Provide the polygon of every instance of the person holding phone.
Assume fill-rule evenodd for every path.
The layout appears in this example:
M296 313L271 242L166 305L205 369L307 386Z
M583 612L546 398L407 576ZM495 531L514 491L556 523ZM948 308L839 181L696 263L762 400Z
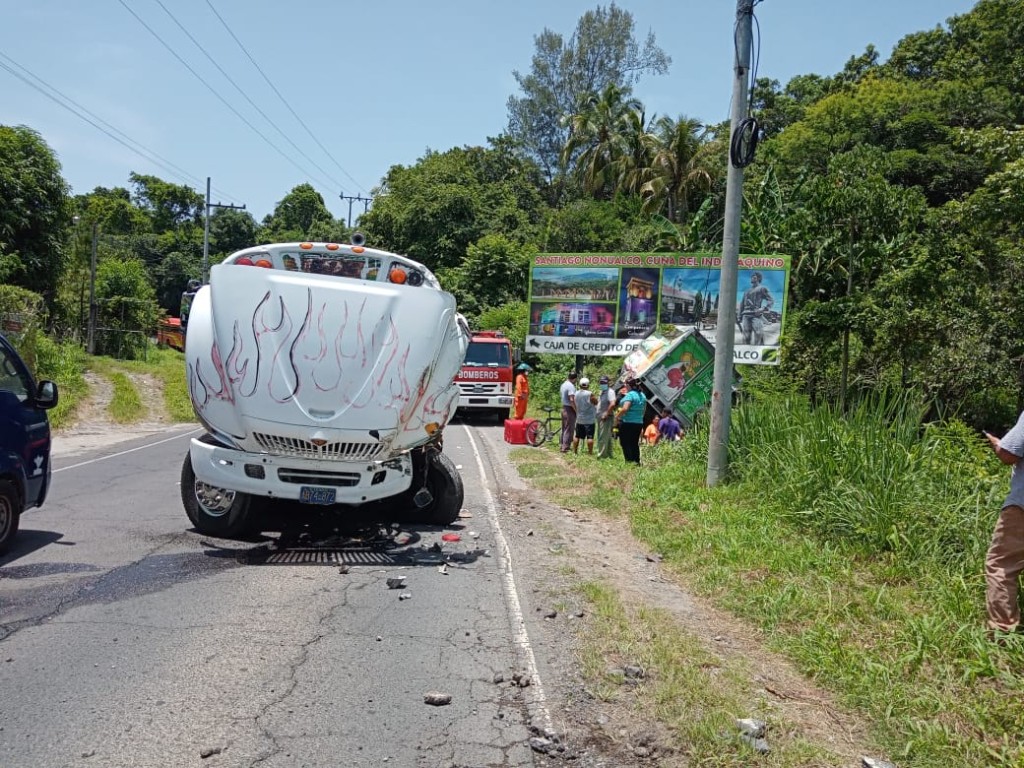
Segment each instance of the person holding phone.
M1018 603L1019 578L1024 569L1024 466L1020 460L1024 455L1024 412L1014 426L1000 439L989 433L984 433L992 449L1001 462L1012 467L1009 492L1005 499L993 532L985 563L987 623L991 632L1015 632L1020 630L1020 609Z

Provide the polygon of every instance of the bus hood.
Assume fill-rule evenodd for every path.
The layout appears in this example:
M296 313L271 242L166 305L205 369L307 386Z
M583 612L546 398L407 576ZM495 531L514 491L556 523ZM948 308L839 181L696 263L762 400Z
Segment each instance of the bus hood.
M198 417L214 434L247 450L272 450L296 440L332 443L376 444L375 456L397 453L427 442L452 417L459 390L453 383L469 339L458 319L452 295L433 289L300 274L235 265L219 265L212 268L210 284L199 291L193 303L186 336L186 357L189 392Z

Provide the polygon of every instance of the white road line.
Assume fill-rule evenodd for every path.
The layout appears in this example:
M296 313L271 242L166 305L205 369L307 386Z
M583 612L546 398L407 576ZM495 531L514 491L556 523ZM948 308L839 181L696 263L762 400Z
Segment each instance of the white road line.
M52 470L53 474L93 464L102 461L153 447L199 432L203 431L202 427L181 433L169 438L111 454L57 469Z
M536 663L536 658L530 640L523 615L513 572L510 551L499 521L496 502L488 487L486 473L481 455L470 430L466 425L462 425L467 435L476 461L485 498L485 505L495 532L498 553L505 596L513 627L514 642L520 649L524 658L533 691L531 706L541 717L545 728L552 728L551 716L547 706L545 694Z

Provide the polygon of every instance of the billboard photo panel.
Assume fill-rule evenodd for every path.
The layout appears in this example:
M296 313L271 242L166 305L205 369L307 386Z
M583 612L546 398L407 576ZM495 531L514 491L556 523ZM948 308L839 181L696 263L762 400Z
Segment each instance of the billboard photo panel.
M737 292L733 298L720 296L720 255L705 253L538 254L533 257L529 286L530 320L526 349L536 352L592 355L625 356L637 348L640 340L663 324L673 324L682 331L695 330L714 345L719 332L718 315L723 301L732 300L737 311L734 332L734 363L777 364L783 333L790 261L787 255L739 255Z

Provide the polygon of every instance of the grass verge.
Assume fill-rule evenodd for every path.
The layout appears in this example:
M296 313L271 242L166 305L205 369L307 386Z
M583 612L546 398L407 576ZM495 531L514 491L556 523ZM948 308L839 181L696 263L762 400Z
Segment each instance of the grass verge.
M129 423L137 420L145 414L145 408L137 409L135 402L138 398L138 392L126 374L138 374L152 376L161 382L163 393L163 407L170 419L176 422L191 422L195 417L186 388L184 357L182 353L169 348L152 348L149 352L146 360L119 360L107 357L89 358L89 366L99 374L111 380L114 386L114 398L109 407L112 418L120 423Z
M550 449L517 449L511 454L525 477L568 509L590 508L628 518L636 536L658 551L683 585L762 630L770 648L786 655L810 678L834 691L840 703L867 719L890 760L920 768L1020 768L1024 762L1024 636L996 646L984 637L982 558L1008 479L974 436L954 424L921 426L909 405L877 402L842 415L779 399L773 403L748 403L734 415L730 462L735 480L713 488L705 487L707 434L696 432L681 443L645 448L643 468L626 467L620 458L604 462L588 456L557 458Z
M149 351L147 360L139 361L115 361L118 367L126 371L146 374L156 377L161 381L163 389L164 408L171 419L177 422L189 422L195 420L195 415L188 395L185 376L184 354L171 348L154 348Z
M86 357L85 353L75 344L58 344L46 337L41 337L37 352L37 367L35 372L38 379L50 379L57 383L59 396L57 405L49 411L49 420L52 428L57 429L72 422L79 405L88 394L88 386L83 375Z
M582 672L589 689L597 698L628 705L640 722L652 715L670 731L675 749L682 752L688 764L726 768L746 768L753 764L790 768L840 765L845 761L803 738L791 724L782 719L760 686L753 684L751 670L740 660L724 658L710 652L701 639L681 630L668 613L635 605L625 606L613 589L597 582L586 582L579 587L591 608L588 634L581 650ZM771 725L767 737L771 752L763 757L742 739L735 720L747 717L759 719ZM627 666L642 669L640 678L625 676Z
M110 416L113 421L120 424L129 424L139 420L143 417L146 411L138 391L129 376L119 371L111 372L109 377L113 387L113 395L107 409Z

